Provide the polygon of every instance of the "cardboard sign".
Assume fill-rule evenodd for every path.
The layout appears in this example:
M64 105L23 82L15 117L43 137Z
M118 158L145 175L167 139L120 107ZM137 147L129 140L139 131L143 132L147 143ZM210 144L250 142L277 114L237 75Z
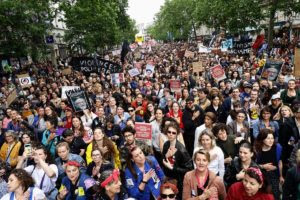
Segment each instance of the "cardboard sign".
M80 71L86 74L95 73L103 73L106 75L108 75L110 73L121 73L123 70L123 68L118 64L105 59L89 57L72 57L70 64L73 68L74 70L79 71Z
M150 123L141 123L137 122L135 123L136 137L137 139L146 140L150 140L151 142L152 138L152 127Z
M17 76L19 80L19 82L22 88L30 87L32 83L31 79L29 74L24 74L20 75L17 75Z
M7 98L6 103L6 107L9 107L13 101L17 98L17 94L16 90L17 89L13 90Z
M76 89L80 89L80 87L78 86L62 86L61 100L62 99L67 99L67 97L66 92Z
M70 103L71 104L74 111L77 112L83 111L87 109L90 109L90 103L87 95L84 90L80 89L73 89L75 90L70 90L66 92L67 97Z
M72 72L71 68L67 68L63 70L62 71L62 75L70 75Z
M276 80L278 76L281 71L281 69L283 62L280 60L267 60L265 65L264 66L261 76L262 77L272 81L274 81Z
M197 72L195 73L202 72L204 71L203 66L203 62L201 61L197 62L193 62L193 71L194 73Z
M194 52L187 50L186 49L184 56L188 58L193 58L194 56Z
M225 71L224 70L221 65L217 65L213 67L209 70L211 70L211 74L213 78L214 78L218 81L220 81L224 79L226 79Z
M132 77L139 75L140 73L138 69L139 68L135 68L128 70L129 75Z
M294 76L298 78L299 76L300 78L300 48L296 48L295 50L294 65Z
M125 80L124 75L123 73L115 73L111 74L111 79L112 85L120 85L121 82L122 84Z
M175 93L181 92L181 85L180 80L171 80L169 81L170 85L170 88L172 92L177 92Z

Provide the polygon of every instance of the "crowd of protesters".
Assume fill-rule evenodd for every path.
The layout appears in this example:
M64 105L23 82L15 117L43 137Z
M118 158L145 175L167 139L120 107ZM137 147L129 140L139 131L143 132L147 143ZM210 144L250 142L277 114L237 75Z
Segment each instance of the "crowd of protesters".
M29 65L12 74L3 74L0 86L1 97L0 174L0 196L2 200L24 199L77 200L93 199L106 200L138 199L142 200L161 199L203 199L252 200L259 199L270 200L274 199L294 200L300 197L300 107L300 92L293 74L293 46L286 47L275 54L268 54L240 56L227 53L212 53L200 54L195 43L172 42L174 43L157 44L150 49L140 49L138 58L135 53L129 53L123 64L120 57L106 54L106 58L122 65L126 80L118 85L112 84L111 77L103 74L84 74L74 70L68 75L62 73L64 66L55 67L50 63L37 63ZM76 113L67 99L61 99L63 86L78 86L85 91L91 104L91 108ZM282 70L275 81L263 78L258 73L267 59L273 57L283 62ZM147 141L136 139L135 122L151 123L152 140ZM219 64L224 70L227 78L222 80L214 79L209 68ZM22 87L15 75L25 73L30 75L32 83L29 87ZM180 80L181 90L174 92L170 86L170 80ZM194 73L192 62L203 61L203 71ZM8 98L13 90L17 92L17 98L7 107ZM127 71L136 66L140 71L140 75L132 76ZM191 57L179 56L182 50L189 50L195 54ZM146 66L150 62L154 67L154 73L146 73Z

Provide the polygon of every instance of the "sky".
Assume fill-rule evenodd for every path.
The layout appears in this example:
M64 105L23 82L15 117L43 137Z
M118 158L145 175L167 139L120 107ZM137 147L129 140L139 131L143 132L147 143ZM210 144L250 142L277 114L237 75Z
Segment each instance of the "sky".
M163 5L165 0L129 0L129 7L127 11L130 17L136 20L137 25L140 24L144 23L145 25L153 22L153 19L156 13L159 12L160 6Z

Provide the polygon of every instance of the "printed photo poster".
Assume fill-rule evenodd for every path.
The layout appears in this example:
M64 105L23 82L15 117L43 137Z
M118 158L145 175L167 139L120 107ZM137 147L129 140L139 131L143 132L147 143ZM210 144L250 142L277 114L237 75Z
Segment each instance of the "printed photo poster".
M70 90L66 92L66 94L70 104L71 104L74 111L76 112L80 112L91 108L90 104L89 99L85 91L81 89L73 89L75 90Z
M25 74L17 75L17 76L19 80L19 82L22 88L30 87L32 83L30 75L27 73Z
M140 72L138 68L135 68L128 70L129 75L132 77L136 76L140 74Z
M154 66L150 64L147 64L146 66L145 75L149 77L152 77L154 72Z
M264 67L262 72L261 77L265 78L271 81L275 81L276 80L278 76L281 71L281 70L283 63L281 60L267 60L267 61Z
M121 85L119 84L125 82L124 73L114 73L112 74L111 75L111 81L112 85Z
M76 89L80 89L80 87L78 86L63 86L62 88L61 99L67 99L67 97L66 93L69 91Z
M171 91L176 93L180 93L181 91L181 84L180 80L170 80L169 82Z
M152 143L152 127L150 123L144 123L136 122L135 125L136 135L136 139L142 140L147 142L146 143L151 145Z
M228 39L222 42L221 45L221 51L223 52L228 51L228 50L233 48L233 39L231 38L232 39Z
M218 81L220 81L226 79L225 71L224 70L221 65L217 65L211 68L210 69L212 77Z

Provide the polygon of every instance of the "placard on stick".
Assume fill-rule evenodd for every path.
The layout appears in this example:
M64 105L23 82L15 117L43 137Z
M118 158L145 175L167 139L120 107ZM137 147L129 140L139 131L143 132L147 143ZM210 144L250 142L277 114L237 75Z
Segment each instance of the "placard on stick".
M145 140L146 142L151 144L152 138L152 125L149 123L142 123L136 122L135 125L136 134L136 138L141 140Z
M298 78L300 77L300 48L296 48L295 51L294 66L294 76Z
M17 94L16 90L17 89L13 90L9 96L7 97L6 106L7 107L9 107L13 101L17 98Z
M23 88L30 87L31 85L31 79L29 74L27 73L25 74L17 75L18 78L21 86Z

